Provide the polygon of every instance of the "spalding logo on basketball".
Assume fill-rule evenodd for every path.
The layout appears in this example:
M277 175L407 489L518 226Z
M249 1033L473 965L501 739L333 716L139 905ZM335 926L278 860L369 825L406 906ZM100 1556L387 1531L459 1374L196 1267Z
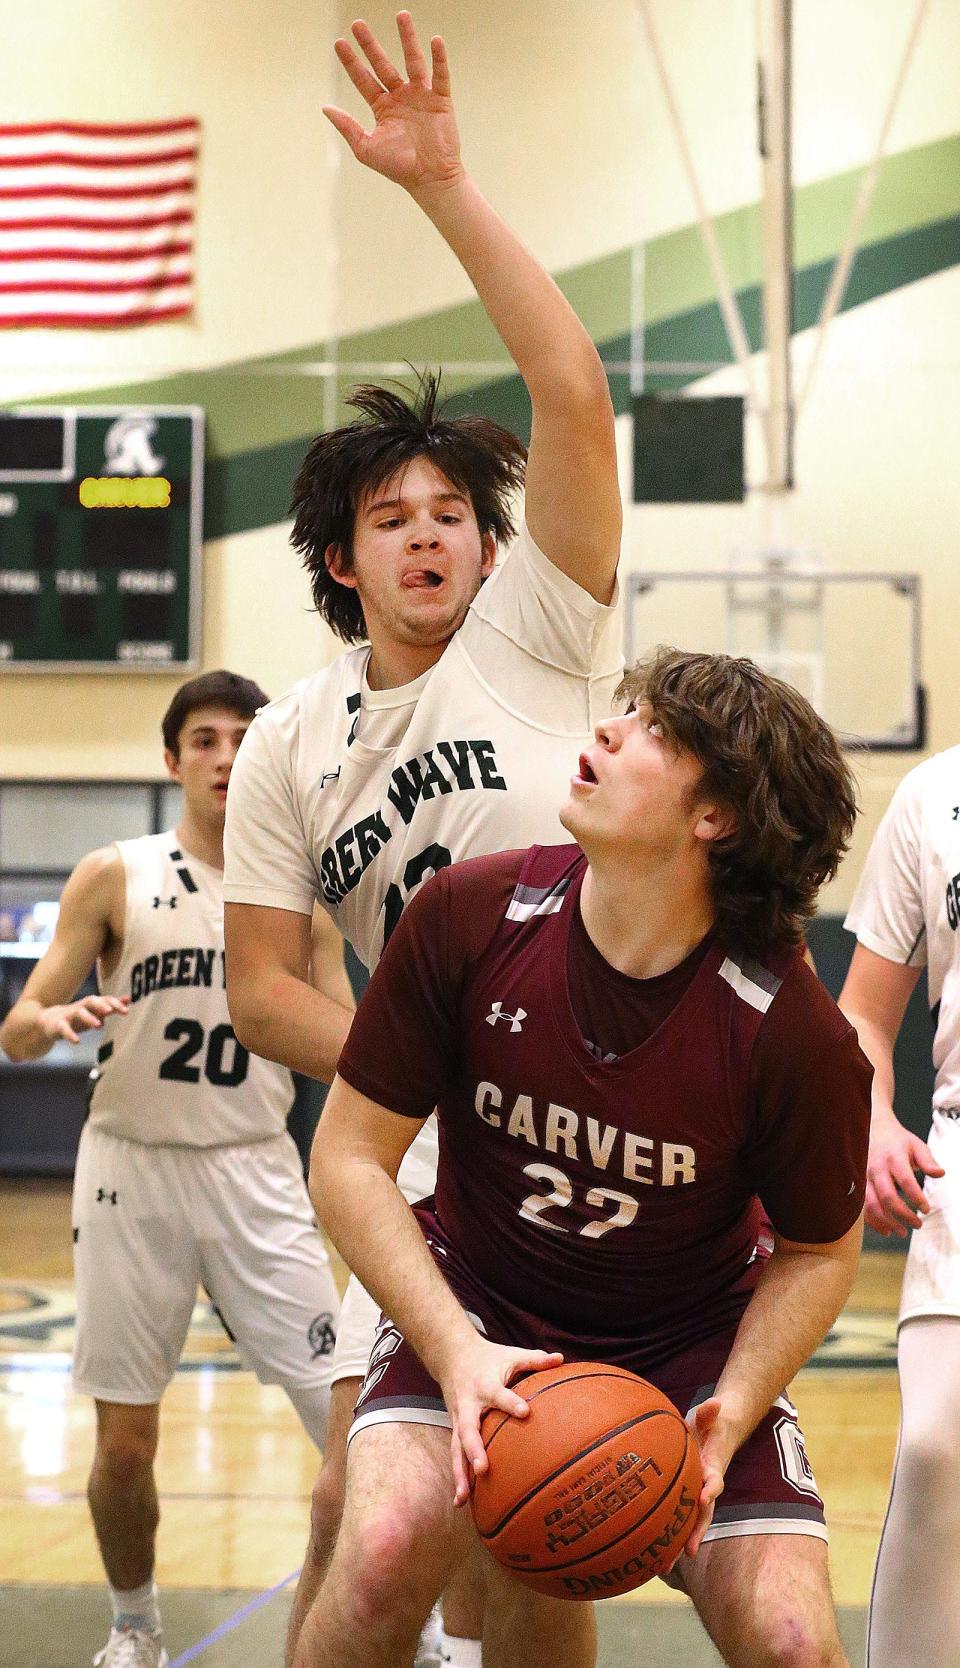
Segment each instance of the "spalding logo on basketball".
M529 1375L514 1384L531 1409L523 1421L497 1410L487 1411L480 1426L490 1468L474 1480L471 1508L480 1537L496 1559L528 1585L549 1596L589 1600L622 1594L669 1570L693 1529L702 1476L696 1441L671 1401L646 1381L620 1368L581 1362Z

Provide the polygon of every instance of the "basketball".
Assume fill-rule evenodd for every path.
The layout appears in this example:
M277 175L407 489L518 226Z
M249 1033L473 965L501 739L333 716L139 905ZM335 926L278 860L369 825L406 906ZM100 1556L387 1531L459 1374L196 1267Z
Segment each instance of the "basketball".
M529 1415L523 1421L494 1408L480 1422L490 1469L473 1480L472 1509L479 1536L499 1563L537 1591L554 1597L589 1600L620 1595L669 1570L693 1528L702 1478L697 1442L676 1407L653 1385L626 1370L598 1363L573 1363L528 1375L513 1385L529 1404Z

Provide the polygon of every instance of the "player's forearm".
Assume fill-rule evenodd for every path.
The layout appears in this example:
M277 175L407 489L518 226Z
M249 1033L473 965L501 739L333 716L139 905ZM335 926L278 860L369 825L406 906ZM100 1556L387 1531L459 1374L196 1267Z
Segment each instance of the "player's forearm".
M353 1020L353 1012L290 973L278 972L267 979L228 985L228 1003L234 1030L241 1043L251 1052L313 1078L330 1083L336 1072L337 1061Z
M721 1415L732 1456L805 1364L832 1325L848 1297L856 1270L862 1234L862 1223L841 1240L821 1249L800 1251L778 1244L762 1273L742 1319L733 1346L715 1391L724 1406Z
M845 1006L841 998L839 1005L846 1018L856 1031L860 1047L874 1068L874 1075L871 1092L872 1106L872 1120L892 1116L895 1087L894 1058L895 1038L891 1038L883 1027L874 1020Z
M437 1269L413 1212L393 1178L375 1159L343 1151L341 1144L325 1142L322 1118L311 1155L309 1189L319 1220L346 1263L409 1342L432 1375L440 1380L451 1349L461 1340L474 1338L472 1324Z
M50 1049L54 1039L43 1026L42 1019L47 1010L36 999L22 998L10 1011L0 1028L0 1046L12 1061L25 1062L43 1057Z
M412 193L467 272L486 311L523 378L537 413L548 412L551 406L561 406L566 417L574 416L570 403L594 406L609 416L610 396L603 365L589 334L553 279L490 205L468 175Z

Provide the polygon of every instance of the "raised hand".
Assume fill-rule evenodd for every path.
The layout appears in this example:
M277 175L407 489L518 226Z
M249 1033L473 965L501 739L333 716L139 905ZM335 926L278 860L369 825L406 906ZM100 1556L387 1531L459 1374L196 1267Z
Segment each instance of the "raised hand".
M324 106L323 111L361 163L416 194L420 190L457 180L463 173L445 46L440 36L432 38L429 70L409 12L400 11L397 20L407 79L402 78L368 25L359 19L351 30L366 59L366 64L348 39L337 39L335 49L340 62L373 114L375 125L370 134L348 113L336 107Z
M902 1125L892 1112L882 1114L875 1106L871 1124L865 1214L868 1225L885 1236L906 1237L908 1229L920 1227L923 1216L930 1208L918 1176L942 1177L944 1173L925 1142Z

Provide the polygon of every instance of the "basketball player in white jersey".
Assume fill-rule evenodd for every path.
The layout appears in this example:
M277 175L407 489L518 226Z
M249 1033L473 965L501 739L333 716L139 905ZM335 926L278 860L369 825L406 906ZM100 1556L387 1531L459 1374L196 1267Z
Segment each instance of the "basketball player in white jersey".
M237 1033L248 1046L322 1079L331 1079L348 1027L344 1015L306 984L311 911L318 900L371 968L410 897L432 872L467 856L564 838L558 818L570 765L609 709L621 666L621 627L613 601L621 522L612 407L603 366L590 337L548 274L486 202L462 167L444 43L435 37L428 66L408 15L397 16L406 75L402 75L364 23L336 47L341 64L374 116L371 134L341 110L325 111L360 162L405 188L462 264L525 382L533 406L524 517L516 547L494 572L496 549L514 533L510 500L524 477L524 450L516 437L482 417L445 419L427 377L412 407L383 388L358 391L359 421L314 440L296 485L294 542L304 555L318 609L347 644L368 640L264 710L250 729L237 762L228 812L225 881L230 1007ZM374 1336L377 1307L352 1283L346 1298L338 1346L328 1448L314 1500L313 1535L292 1618L287 1659L311 1664L309 1607L321 1577L340 1513L346 1432ZM455 1616L446 1604L445 1660L458 1668L479 1664L478 1614L461 1604ZM437 1133L431 1120L407 1159L400 1181L411 1200L433 1191ZM545 1641L518 1642L518 1660L529 1664L563 1658Z
M877 832L845 923L858 940L839 1002L874 1067L866 1219L880 1233L904 1238L912 1230L901 1299L898 1334L901 1428L890 1501L879 1548L870 1609L868 1639L868 1668L955 1668L960 1659L960 1229L960 745L919 764L904 777ZM893 1050L910 996L924 966L935 1029L933 1117L928 1143L903 1126L895 1115Z
M161 1397L176 1369L201 1281L243 1361L265 1383L281 1383L315 1444L323 1446L339 1302L286 1121L294 1090L288 1069L252 1055L234 1036L226 1004L223 949L222 844L227 784L242 734L266 696L252 681L219 670L192 680L178 691L163 721L166 767L183 788L183 818L172 832L119 842L91 853L80 862L65 886L55 936L0 1030L0 1044L14 1060L41 1058L59 1038L74 1043L90 1028L101 1034L89 1111L78 1154L72 1203L77 1306L74 1386L96 1400L98 1440L87 1492L113 1601L113 1624L107 1645L94 1660L104 1668L159 1668L166 1663L153 1570L158 1504L153 1472ZM341 957L325 946L324 985L330 1004L352 1005ZM75 999L95 963L100 994Z

